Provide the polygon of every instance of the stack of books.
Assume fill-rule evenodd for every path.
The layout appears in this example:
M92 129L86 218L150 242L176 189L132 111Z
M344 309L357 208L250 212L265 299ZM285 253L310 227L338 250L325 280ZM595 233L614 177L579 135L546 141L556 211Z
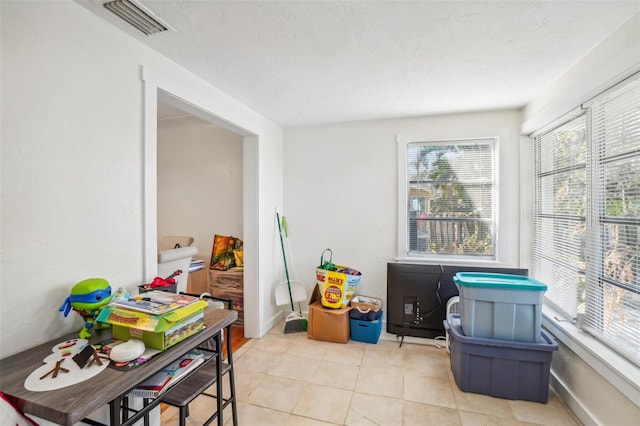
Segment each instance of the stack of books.
M127 298L120 298L112 301L108 306L127 309L152 315L161 315L197 302L201 299L197 297L183 294L179 294L157 290L152 290L138 295Z
M192 259L190 265L189 272L193 272L203 269L204 260L200 259Z
M145 398L156 398L166 391L184 377L197 368L214 354L196 349L191 351L163 369L139 385L135 389L131 391L132 395Z

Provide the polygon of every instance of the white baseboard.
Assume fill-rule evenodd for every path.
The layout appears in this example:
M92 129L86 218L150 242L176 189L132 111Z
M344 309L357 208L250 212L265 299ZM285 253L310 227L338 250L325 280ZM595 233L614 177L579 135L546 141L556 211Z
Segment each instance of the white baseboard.
M598 425L595 419L588 409L588 408L584 406L571 390L567 387L563 381L561 380L551 371L549 380L551 386L567 406L580 421L586 426L594 426Z

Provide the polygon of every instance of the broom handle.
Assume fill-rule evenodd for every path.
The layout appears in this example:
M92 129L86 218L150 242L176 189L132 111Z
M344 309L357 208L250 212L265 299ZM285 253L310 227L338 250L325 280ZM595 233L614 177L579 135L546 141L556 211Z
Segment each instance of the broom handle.
M278 212L276 212L277 219L280 239L281 246L283 257L285 271L287 283L290 298L291 308L293 312L295 309L293 301L291 288L288 270L285 251L282 233L282 230L280 222L280 217Z

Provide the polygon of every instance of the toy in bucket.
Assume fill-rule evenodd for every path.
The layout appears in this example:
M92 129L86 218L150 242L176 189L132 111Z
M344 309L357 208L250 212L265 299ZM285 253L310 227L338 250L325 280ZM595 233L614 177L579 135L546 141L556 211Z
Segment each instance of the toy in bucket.
M322 254L320 264L316 269L316 279L321 295L321 304L326 307L339 309L347 307L362 277L360 272L347 266L335 265L332 261L332 249L325 249ZM327 250L330 254L329 260L324 260L324 256Z
M182 270L176 270L169 276L165 278L159 277L155 277L151 283L144 284L144 285L138 285L139 293L142 293L153 290L158 290L170 292L177 293L177 284L175 278L181 274L182 274Z

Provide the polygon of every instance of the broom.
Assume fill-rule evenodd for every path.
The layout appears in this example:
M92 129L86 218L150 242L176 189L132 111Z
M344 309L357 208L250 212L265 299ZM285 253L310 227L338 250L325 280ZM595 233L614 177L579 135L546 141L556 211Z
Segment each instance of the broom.
M295 311L289 275L283 238L282 234L282 230L279 213L276 211L279 232L284 265L291 307L292 312L286 317L284 332L285 334L297 332L303 332L307 331L307 321L302 314Z

